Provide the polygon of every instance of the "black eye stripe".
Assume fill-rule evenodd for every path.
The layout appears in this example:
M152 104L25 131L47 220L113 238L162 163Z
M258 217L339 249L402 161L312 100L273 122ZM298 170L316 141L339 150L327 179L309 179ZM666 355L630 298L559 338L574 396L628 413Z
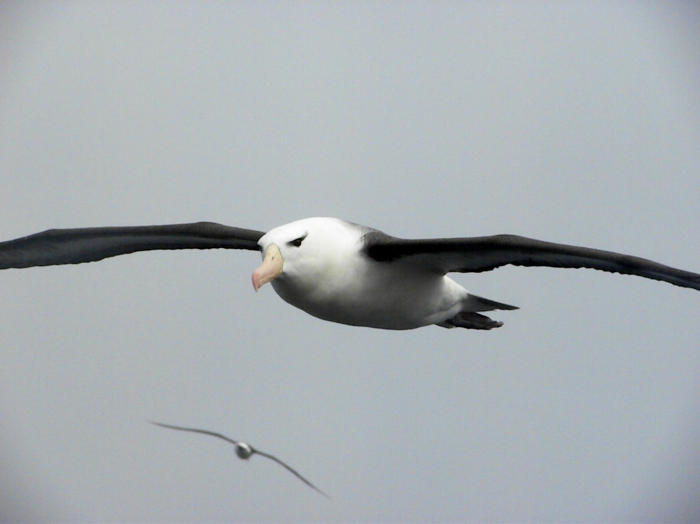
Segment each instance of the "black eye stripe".
M306 237L308 235L303 235L303 236L289 242L288 244L296 247L302 246L301 245L303 241Z

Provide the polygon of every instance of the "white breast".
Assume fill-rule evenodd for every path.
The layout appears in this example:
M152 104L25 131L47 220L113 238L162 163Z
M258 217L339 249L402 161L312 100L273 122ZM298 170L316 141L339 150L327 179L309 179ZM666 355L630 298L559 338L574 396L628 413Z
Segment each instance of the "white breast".
M467 295L467 291L447 277L423 271L397 263L378 263L361 256L343 261L315 274L306 273L303 278L279 278L272 282L273 289L287 302L321 319L351 325L388 329L411 329L440 322L455 315L461 309L461 303Z

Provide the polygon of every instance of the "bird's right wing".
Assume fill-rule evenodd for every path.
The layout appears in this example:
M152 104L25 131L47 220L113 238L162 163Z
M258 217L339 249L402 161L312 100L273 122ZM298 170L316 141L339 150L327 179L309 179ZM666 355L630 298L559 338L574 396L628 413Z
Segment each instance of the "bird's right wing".
M222 248L227 249L259 250L258 241L264 232L227 226L209 222L185 224L148 226L106 227L69 229L53 229L21 238L0 243L0 269L73 264L98 261L110 257L147 250L204 249Z
M171 429L202 434L216 437L226 441L235 445L239 444L238 442L222 434L206 430L200 429L191 428L175 426L153 421L149 421L153 424L160 427Z

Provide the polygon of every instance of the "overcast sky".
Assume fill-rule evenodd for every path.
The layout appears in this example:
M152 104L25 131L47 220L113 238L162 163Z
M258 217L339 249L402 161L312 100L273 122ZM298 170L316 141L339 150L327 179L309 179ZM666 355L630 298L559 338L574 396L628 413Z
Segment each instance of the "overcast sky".
M697 521L700 515L700 293L659 282L586 270L511 268L454 278L476 294L522 308L492 315L506 324L490 332L432 327L397 333L325 323L285 304L268 285L254 294L249 277L261 259L252 251L144 252L86 265L0 271L0 520L93 522L316 521L330 522L505 521ZM58 227L164 224L205 220L262 230L309 216L336 216L404 237L445 237L511 233L637 255L700 273L700 11L691 3L607 2L394 2L372 3L4 2L0 7L0 241ZM246 464L224 441L152 427L147 419L222 432L280 457L334 498L328 501L273 462L254 456Z

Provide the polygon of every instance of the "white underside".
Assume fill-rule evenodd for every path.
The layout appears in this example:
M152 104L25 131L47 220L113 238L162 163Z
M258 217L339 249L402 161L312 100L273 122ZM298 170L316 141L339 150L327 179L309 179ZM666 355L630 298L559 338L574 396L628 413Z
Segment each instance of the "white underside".
M451 279L428 268L416 259L401 259L388 262L378 262L366 256L362 251L362 237L366 230L354 224L331 218L311 218L291 223L274 229L262 237L259 243L264 253L272 243L279 249L283 260L283 271L270 284L284 301L318 318L349 325L398 330L412 329L433 324L440 324L461 312L476 312L496 309L500 304L479 299Z
M448 277L424 271L397 262L389 263L379 263L358 256L354 265L342 272L334 271L332 275L315 275L313 282L306 282L297 275L293 280L282 275L272 282L272 286L282 299L312 315L325 320L352 325L386 329L405 330L439 323L454 316L461 311L474 311L478 309L468 309L470 295L464 288Z

